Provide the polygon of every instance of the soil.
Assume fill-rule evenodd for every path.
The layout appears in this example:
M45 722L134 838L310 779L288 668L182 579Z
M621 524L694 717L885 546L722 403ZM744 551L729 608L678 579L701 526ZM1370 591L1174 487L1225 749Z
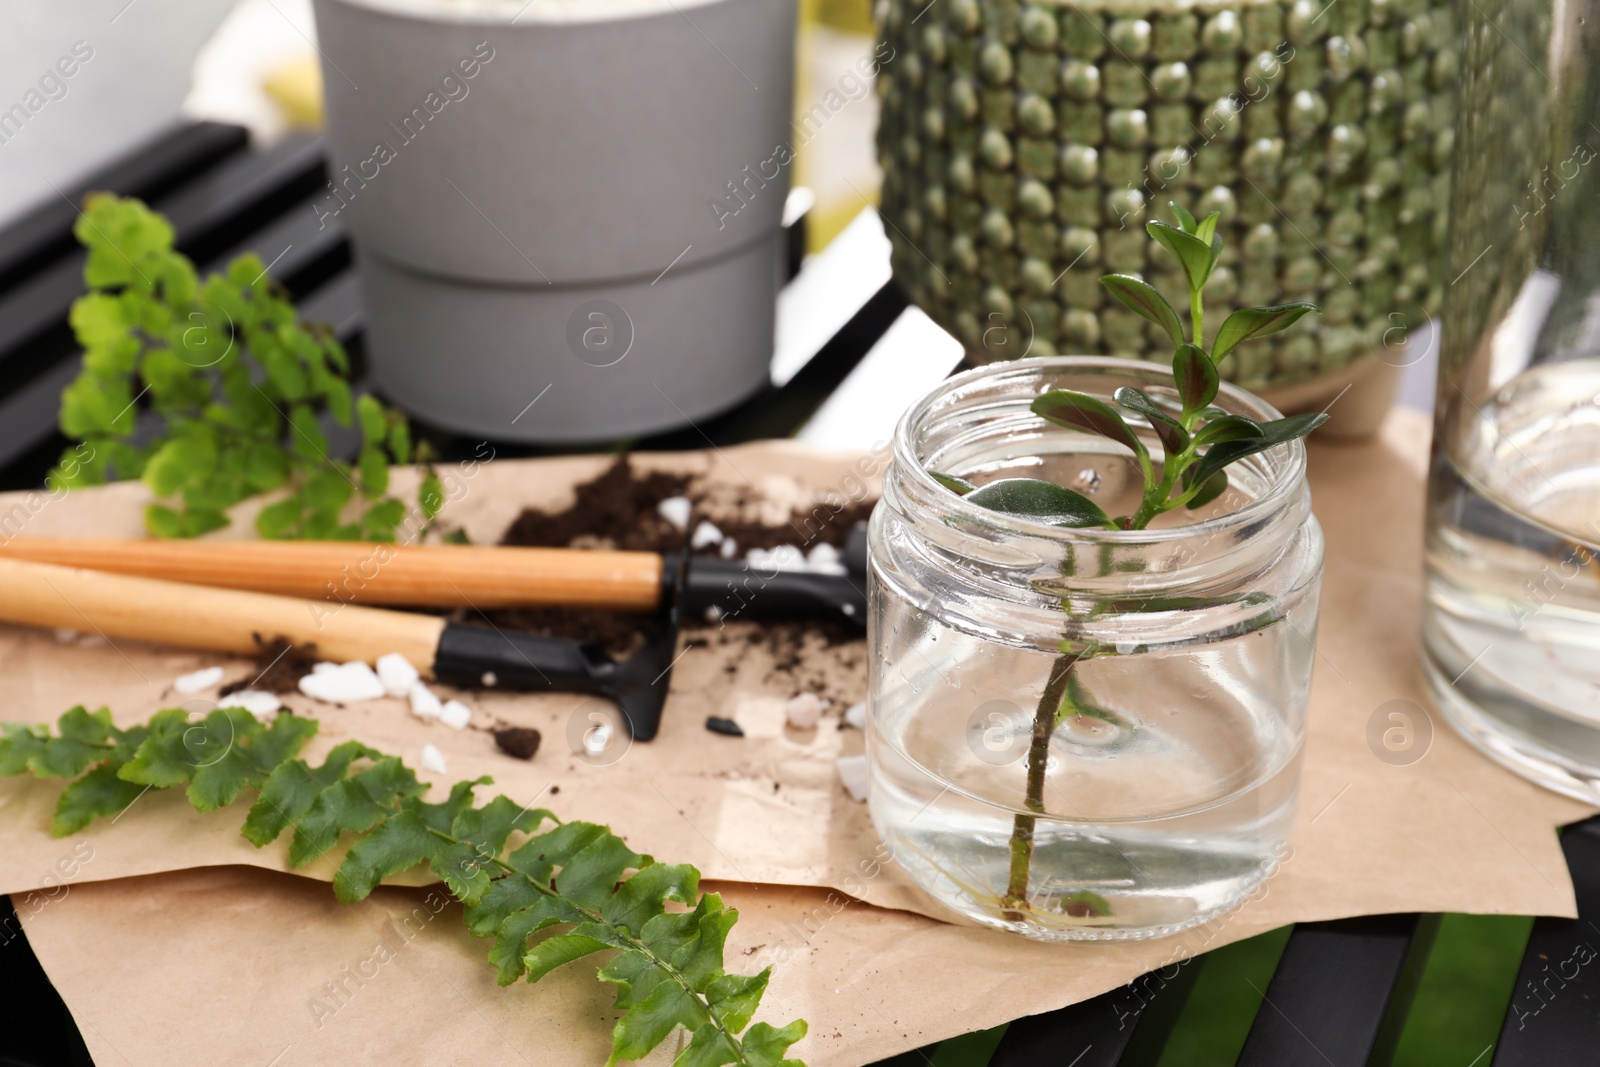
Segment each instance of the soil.
M542 738L540 733L537 729L518 727L505 727L495 730L493 735L497 746L503 752L512 757L530 761L538 751Z
M666 552L685 550L690 533L702 518L709 519L744 552L754 548L768 549L803 541L799 531L810 531L809 545L822 541L842 549L854 525L867 519L875 502L870 499L849 504L822 525L811 511L793 509L784 521L764 521L751 489L730 494L721 486L712 501L690 475L638 471L624 454L592 481L576 486L574 503L557 513L527 509L508 527L501 544L534 547L584 547ZM503 627L597 643L619 658L632 652L647 636L661 632L662 621L649 616L588 610L531 608L486 612L486 619ZM781 673L802 681L802 651L809 642L828 647L863 640L861 629L829 618L802 622L772 622L719 629L685 625L684 633L692 642L721 644L730 639L769 647ZM661 518L656 506L675 495L689 498L693 508L688 532ZM697 554L717 555L716 545Z
M298 645L281 636L267 639L256 633L254 639L259 651L256 656L256 674L225 685L218 692L223 696L248 689L268 692L280 695L298 692L299 679L310 673L319 658L315 644Z
M560 512L551 513L532 509L524 510L503 535L501 544L534 547L605 547L623 550L664 551L683 549L689 536L660 515L656 506L669 498L687 495L692 476L660 472L637 472L624 454L592 481L576 486L574 503Z

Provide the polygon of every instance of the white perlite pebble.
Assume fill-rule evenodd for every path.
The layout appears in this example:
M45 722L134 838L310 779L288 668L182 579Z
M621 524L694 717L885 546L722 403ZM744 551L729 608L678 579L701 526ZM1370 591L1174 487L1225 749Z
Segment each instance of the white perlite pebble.
M725 537L720 546L719 551L721 558L726 559L734 559L738 552L738 544L732 537Z
M835 760L836 768L840 781L853 800L863 802L867 800L869 783L867 759L865 755L841 757Z
M592 756L598 756L605 752L610 743L612 735L612 726L608 723L601 723L590 730L584 735L582 743L585 754Z
M770 549L751 549L746 556L747 562L752 569L760 571L805 571L809 569L805 557L798 548L792 545L780 545Z
M344 704L376 699L386 696L384 684L368 664L359 660L345 664L317 663L312 673L301 678L298 684L300 691L307 696L323 702Z
M259 718L275 713L283 706L279 696L269 692L247 689L234 692L220 698L218 702L218 708L238 707Z
M58 644L65 645L72 645L76 643L81 635L78 631L65 628L59 628L54 630L54 638Z
M818 542L806 556L808 566L812 571L820 574L843 575L848 573L838 550L826 542Z
M439 719L444 725L457 730L463 729L471 722L472 712L468 706L457 700L452 699L444 703L439 714Z
M223 669L219 666L214 666L180 676L173 683L173 689L178 693L186 695L196 693L216 685L221 679L223 675Z
M681 496L676 496L660 501L657 506L658 514L664 519L680 530L686 530L691 516L692 506L688 498Z
M718 527L706 520L702 520L695 529L690 542L692 549L699 549L719 544L723 541L724 536Z
M447 767L441 752L433 743L427 743L422 748L419 759L420 769L440 774L447 774Z
M412 713L419 718L428 721L437 719L442 711L442 702L423 682L419 681L412 685L407 695Z
M390 653L378 658L376 665L376 672L387 694L392 697L405 697L420 678L418 670L400 653Z
M843 715L843 721L849 726L859 730L864 730L866 725L867 707L866 702L858 702L847 708Z
M822 709L822 701L813 693L807 692L790 699L785 706L785 713L789 726L801 730L810 730L816 728L820 720Z

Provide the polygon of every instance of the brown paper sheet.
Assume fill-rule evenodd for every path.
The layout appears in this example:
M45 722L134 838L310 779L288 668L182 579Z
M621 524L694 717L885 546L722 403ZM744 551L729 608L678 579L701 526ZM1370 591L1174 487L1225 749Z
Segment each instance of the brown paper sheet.
M1266 898L1250 906L1249 921L1263 925L1391 911L1454 911L1571 915L1575 904L1553 828L1590 810L1524 782L1480 757L1436 719L1425 756L1404 766L1381 760L1368 741L1369 721L1393 700L1414 702L1419 727L1428 724L1415 656L1420 591L1422 483L1427 427L1418 415L1401 412L1373 443L1312 446L1312 491L1329 543L1306 760L1292 853ZM546 803L564 816L608 823L636 848L672 862L692 862L714 880L841 889L882 907L937 913L895 870L860 878L878 845L863 805L853 802L838 784L833 759L862 749L861 734L838 726L837 712L864 695L864 648L857 642L805 651L800 681L773 670L773 656L741 625L702 634L707 645L687 648L674 671L662 734L603 767L586 764L566 742L597 705L586 697L488 692L467 694L479 718L538 727L545 746L530 764L500 755L487 733L420 723L396 700L338 708L290 699L324 724L314 752L353 736L415 764L422 745L431 741L443 751L450 781L486 774L518 801ZM36 889L75 844L94 850L74 876L83 882L225 863L283 869L282 845L256 850L237 834L243 811L200 816L177 795L153 794L69 841L50 840L45 831L58 784L15 779L0 781L0 892ZM119 722L133 722L175 702L171 679L220 658L95 639L63 646L52 635L0 627L0 675L7 719L44 722L75 703L109 704ZM842 456L779 441L709 453L652 457L647 463L701 471L710 484L758 489L782 515L797 501L837 502L877 471L882 455ZM493 541L524 504L559 505L604 459L488 461L450 473L453 500L445 514L479 541ZM122 485L46 501L21 534L137 535L141 487ZM818 731L798 732L785 726L782 705L801 686L820 689L836 701ZM748 733L742 740L711 735L702 726L708 714L736 718ZM331 858L301 872L324 880L332 875ZM226 680L250 676L249 664L229 662ZM19 498L0 498L0 517Z
M587 960L556 971L538 983L499 988L485 959L488 944L467 934L457 907L423 889L381 889L361 905L336 905L326 885L251 868L217 867L166 875L76 885L24 920L30 943L72 1012L96 1063L121 1067L166 1067L182 1063L302 1067L331 1064L420 1065L487 1063L588 1067L605 1062L615 1018L610 987L598 983ZM777 1024L804 1017L810 1034L791 1051L812 1067L856 1067L925 1044L1095 996L1160 967L1158 976L1124 991L1105 1009L1118 1019L1133 1011L1186 956L1261 932L1270 925L1240 914L1162 942L1050 945L869 906L814 889L730 883L714 886L741 915L727 942L729 967L747 974L779 959L758 1018ZM671 1039L645 1064L668 1065L679 1046Z

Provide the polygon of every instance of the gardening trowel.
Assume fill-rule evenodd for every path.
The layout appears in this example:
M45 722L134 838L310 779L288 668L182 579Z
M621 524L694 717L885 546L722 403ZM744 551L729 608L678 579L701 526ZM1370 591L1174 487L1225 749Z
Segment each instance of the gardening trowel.
M420 546L351 542L205 541L14 538L0 547L2 557L183 582L316 599L330 609L346 603L487 609L523 607L573 607L648 612L674 605L684 618L832 617L865 625L865 527L854 527L840 559L844 574L758 567L743 560L655 552L441 545Z
M281 641L300 647L325 660L373 662L385 654L399 652L426 678L464 687L591 693L614 701L632 738L651 740L659 726L677 639L676 613L668 607L665 630L620 663L596 645L475 624L451 622L437 616L205 586L0 558L0 620L38 627L93 632L108 639L124 638L249 656Z

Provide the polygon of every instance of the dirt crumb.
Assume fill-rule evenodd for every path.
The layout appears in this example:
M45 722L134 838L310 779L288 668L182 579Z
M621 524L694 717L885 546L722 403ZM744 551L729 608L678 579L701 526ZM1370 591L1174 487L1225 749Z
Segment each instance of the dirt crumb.
M497 747L506 754L518 759L531 760L539 749L542 739L540 732L536 729L521 727L505 727L494 731L494 737Z
M250 676L223 686L218 693L223 696L248 689L265 691L280 695L298 692L299 679L310 673L319 656L315 644L296 644L281 636L266 639L255 633L254 640L258 648L256 658L256 671Z

